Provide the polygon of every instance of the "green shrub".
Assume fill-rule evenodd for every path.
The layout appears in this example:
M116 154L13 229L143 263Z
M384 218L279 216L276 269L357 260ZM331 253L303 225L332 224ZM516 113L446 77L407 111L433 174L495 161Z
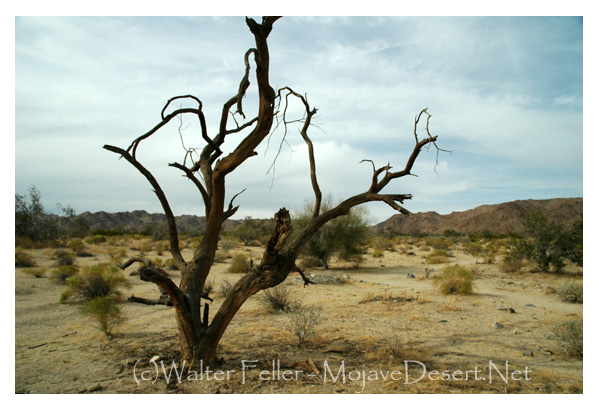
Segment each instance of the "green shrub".
M250 262L249 263L249 258L246 254L242 253L235 253L232 257L232 261L229 267L228 271L231 273L246 273L248 270Z
M558 341L560 351L562 351L566 356L581 359L583 358L583 322L580 320L572 320L556 323L554 324L551 330L550 337Z
M15 267L31 267L35 266L35 262L33 258L21 248L17 247L15 250Z
M583 303L583 286L572 282L568 282L563 285L555 291L555 295L561 300L566 302L575 303Z
M468 295L473 293L473 282L475 279L475 275L471 270L459 265L451 266L445 267L441 275L434 278L434 282L438 287L441 293L446 295L451 294Z
M114 330L124 322L125 318L118 303L111 296L98 296L82 303L80 307L81 313L92 318L97 323L98 329L108 336L112 335Z
M61 295L60 302L65 302L70 299L90 300L99 297L120 297L119 287L130 288L130 284L119 268L109 263L101 263L89 267L85 267L81 274L66 278L67 290Z

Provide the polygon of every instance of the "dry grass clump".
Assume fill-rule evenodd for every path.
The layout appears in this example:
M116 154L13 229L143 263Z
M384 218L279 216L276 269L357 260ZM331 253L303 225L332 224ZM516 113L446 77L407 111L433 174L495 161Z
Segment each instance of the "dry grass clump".
M444 250L436 249L427 256L425 260L427 264L437 264L446 263L449 261L449 257L448 252Z
M458 265L445 267L441 275L434 278L434 282L438 287L441 293L445 295L451 294L468 295L473 293L473 282L475 279L475 274L470 270L465 267Z
M516 260L508 261L504 260L499 265L500 269L505 273L515 273L520 271L526 264L523 260Z
M278 286L264 290L260 295L260 303L272 312L287 312L291 310L293 305L295 302L291 295L288 287L283 285Z
M405 294L393 294L386 289L378 294L373 294L369 293L366 297L359 301L360 304L374 302L383 301L381 302L397 303L410 302L418 300L418 297L408 296Z
M583 304L583 286L579 284L573 282L569 282L564 284L559 288L555 291L555 295L561 300L566 302Z
M235 253L232 257L231 265L229 267L228 271L231 273L247 273L250 263L248 254L240 253Z
M45 275L45 269L40 267L28 267L30 268L26 268L24 271L26 274L31 275L36 278L43 278Z
M20 247L16 247L18 248L15 248L15 267L31 267L35 266L35 262L33 258L26 252Z

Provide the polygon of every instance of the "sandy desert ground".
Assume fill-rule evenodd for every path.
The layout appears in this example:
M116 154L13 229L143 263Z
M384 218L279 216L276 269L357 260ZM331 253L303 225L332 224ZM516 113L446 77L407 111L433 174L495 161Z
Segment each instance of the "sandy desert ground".
M547 337L553 322L583 318L583 305L561 302L549 291L569 280L582 284L582 269L569 267L570 274L524 273L504 274L495 264L477 264L475 258L465 253L458 253L458 264L476 268L478 275L473 296L442 295L424 271L432 268L432 277L446 265L455 263L429 265L424 263L425 252L416 247L413 256L387 250L383 258L372 258L370 253L360 268L353 268L348 264L334 262L330 270L308 269L316 277L342 277L343 283L304 286L298 274L292 274L285 282L293 296L303 304L319 308L325 320L316 327L316 336L299 348L298 340L287 328L289 315L268 312L260 302L259 295L253 297L243 306L222 339L219 354L223 362L212 370L205 369L178 382L171 366L178 358L178 343L173 308L124 302L123 307L127 319L114 338L109 339L80 314L75 304L59 304L59 297L66 287L50 280L54 249L26 250L47 273L39 279L22 268L15 268L15 392L20 393L460 393L581 393L583 385L583 362L561 354L555 340ZM227 273L229 262L215 264L212 277L215 281L213 313L222 300L217 288L220 281L234 281L240 275ZM157 299L158 292L155 286L128 275L129 269L125 272L134 287L124 294ZM108 245L89 246L92 257L78 257L75 263L80 266L109 261ZM262 255L260 248L240 247L255 257ZM135 256L136 252L127 246L127 256ZM153 250L146 257L159 258ZM177 273L172 271L174 281L178 282Z

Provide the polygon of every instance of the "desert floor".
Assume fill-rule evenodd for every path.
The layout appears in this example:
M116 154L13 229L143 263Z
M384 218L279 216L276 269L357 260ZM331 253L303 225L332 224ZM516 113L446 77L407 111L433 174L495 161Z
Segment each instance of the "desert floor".
M304 305L318 308L325 319L315 328L316 336L299 348L297 338L288 329L288 314L269 312L260 302L260 294L251 298L236 316L222 339L219 354L223 362L215 368L199 370L178 382L171 364L178 359L178 340L173 308L124 302L123 307L127 319L114 338L109 339L81 314L75 304L60 304L59 297L66 287L51 280L49 275L55 263L52 249L26 250L47 273L39 279L20 268L15 269L15 392L21 393L427 393L581 393L583 385L583 361L562 356L555 340L548 337L552 324L561 320L582 319L584 306L561 301L548 291L568 281L582 283L582 269L568 268L570 274L523 273L505 274L494 264L478 264L468 253L459 253L457 263L478 270L474 294L469 296L442 295L425 273L425 268L433 268L432 277L450 263L430 265L424 263L425 253L416 249L413 256L387 251L382 259L369 256L359 269L334 261L330 270L314 269L306 270L316 277L331 276L347 279L343 283L304 286L298 274L291 274L285 282L294 298ZM227 273L229 261L214 266L213 314L222 300L218 284L226 280L232 282L241 275ZM125 272L134 287L124 293L149 298L158 298L157 287L127 275L134 269L130 268ZM106 245L90 246L91 257L77 258L76 264L82 266L110 260ZM262 254L260 248L240 247L257 258ZM136 251L128 249L127 256L136 256ZM146 257L157 258L156 252L151 252ZM180 278L171 271L175 283ZM500 308L513 308L514 313Z

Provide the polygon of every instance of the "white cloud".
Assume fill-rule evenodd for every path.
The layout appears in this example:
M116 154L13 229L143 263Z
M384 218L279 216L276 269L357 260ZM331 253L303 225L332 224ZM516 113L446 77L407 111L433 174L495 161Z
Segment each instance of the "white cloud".
M277 22L270 37L272 85L288 85L307 97L320 113L310 134L315 144L321 189L339 200L369 187L371 165L358 163L365 158L402 169L413 146L413 117L426 106L431 114L431 133L440 135L439 146L455 152L442 154L434 174L435 152L423 153L414 170L419 176L395 181L392 189L415 194L407 208L415 211L465 209L495 200L508 201L529 192L541 197L582 195L582 30L577 19L569 18L288 18ZM49 203L70 203L79 211L146 209L159 212L158 204L142 176L123 160L101 148L104 143L123 147L156 124L165 101L174 95L195 94L203 100L210 133L215 134L222 104L235 93L243 73L243 54L253 42L242 18L20 18L16 20L15 167L17 192L22 192L35 183ZM240 215L269 216L281 206L296 208L312 197L305 148L294 127L290 128L289 142L295 151L291 154L284 144L273 181L266 173L277 150L281 134L275 136L265 157L266 145L231 177L228 196L248 188L238 199ZM201 199L188 182L166 164L183 159L176 121L144 143L139 154L164 185L176 213L202 213ZM194 118L185 117L185 143L200 146ZM250 88L245 103L247 114L255 107L255 91ZM392 214L390 208L373 206L378 220ZM228 140L225 152L230 151L240 136Z

